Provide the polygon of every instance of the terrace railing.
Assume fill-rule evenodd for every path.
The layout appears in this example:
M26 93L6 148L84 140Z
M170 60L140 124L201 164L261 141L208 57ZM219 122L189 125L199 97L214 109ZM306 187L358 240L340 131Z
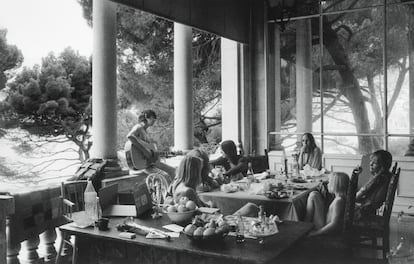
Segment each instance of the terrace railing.
M54 263L57 255L55 244L57 237L56 227L65 223L62 213L60 191L60 187L50 187L42 189L6 196L1 196L0 203L0 222L1 248L0 263L14 264L23 263ZM40 255L39 248L43 249Z

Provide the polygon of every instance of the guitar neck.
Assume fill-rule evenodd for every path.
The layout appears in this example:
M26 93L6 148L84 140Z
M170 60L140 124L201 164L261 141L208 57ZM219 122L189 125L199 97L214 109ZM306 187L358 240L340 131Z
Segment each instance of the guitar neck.
M155 153L159 156L166 157L171 156L175 156L183 154L179 151L155 151Z

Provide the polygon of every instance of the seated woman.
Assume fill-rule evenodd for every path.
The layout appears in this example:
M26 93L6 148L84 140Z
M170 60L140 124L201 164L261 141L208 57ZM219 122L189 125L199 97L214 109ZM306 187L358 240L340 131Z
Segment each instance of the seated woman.
M196 187L201 183L201 173L203 165L202 159L192 156L186 155L180 163L177 171L176 176L170 186L165 199L166 204L178 203L181 197L186 197L190 200L194 201L198 207L209 206L202 201L201 201L196 191Z
M204 151L198 148L196 148L187 153L187 156L191 156L196 157L201 159L203 163L202 165L201 174L201 182L199 186L197 186L197 191L202 191L206 192L219 187L219 186L218 182L209 176L210 169L209 158L208 154Z
M299 170L303 170L304 166L308 164L310 166L313 168L320 170L322 167L322 153L319 147L316 146L315 140L312 134L310 133L304 133L302 137L302 145L298 158Z
M370 172L372 177L357 193L356 197L355 220L357 221L363 218L368 218L376 214L376 211L385 201L389 183L391 178L391 172L389 171L392 164L392 155L388 151L384 150L378 150L371 154L370 159Z
M248 166L248 162L247 158L239 155L237 155L237 149L235 143L231 140L227 140L220 143L221 153L223 155L215 160L210 161L210 163L213 167L219 165L223 166L226 170L223 174L223 176L229 176L231 180L239 180L243 178L246 174Z
M316 235L331 234L339 231L343 223L346 200L346 196L349 182L349 177L347 174L340 172L334 172L329 177L328 189L330 193L334 194L334 198L327 208L321 194L317 191L312 191L309 195L307 201L305 221L314 223L314 230L310 234L311 236Z

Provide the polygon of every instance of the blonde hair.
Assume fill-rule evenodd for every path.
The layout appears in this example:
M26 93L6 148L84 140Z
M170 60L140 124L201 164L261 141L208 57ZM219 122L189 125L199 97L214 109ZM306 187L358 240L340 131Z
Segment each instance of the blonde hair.
M177 167L176 179L173 187L174 191L176 187L181 183L188 187L195 189L198 184L200 184L201 180L201 170L203 162L200 158L192 156L185 156L181 161L178 168Z
M336 195L342 196L346 196L347 194L348 187L349 183L349 177L346 173L340 172L334 172L330 174L329 179L328 188L329 192L333 193Z

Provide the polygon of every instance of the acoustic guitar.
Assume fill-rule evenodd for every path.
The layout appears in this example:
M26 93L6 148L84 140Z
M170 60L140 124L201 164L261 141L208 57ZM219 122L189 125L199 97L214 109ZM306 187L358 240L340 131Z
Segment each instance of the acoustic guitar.
M146 143L141 140L137 143L133 143L129 140L126 141L124 148L127 163L129 168L133 170L139 170L147 168L152 164L158 161L159 157L170 157L179 155L183 155L183 151L157 151L154 145ZM149 157L143 154L143 148L154 154Z

